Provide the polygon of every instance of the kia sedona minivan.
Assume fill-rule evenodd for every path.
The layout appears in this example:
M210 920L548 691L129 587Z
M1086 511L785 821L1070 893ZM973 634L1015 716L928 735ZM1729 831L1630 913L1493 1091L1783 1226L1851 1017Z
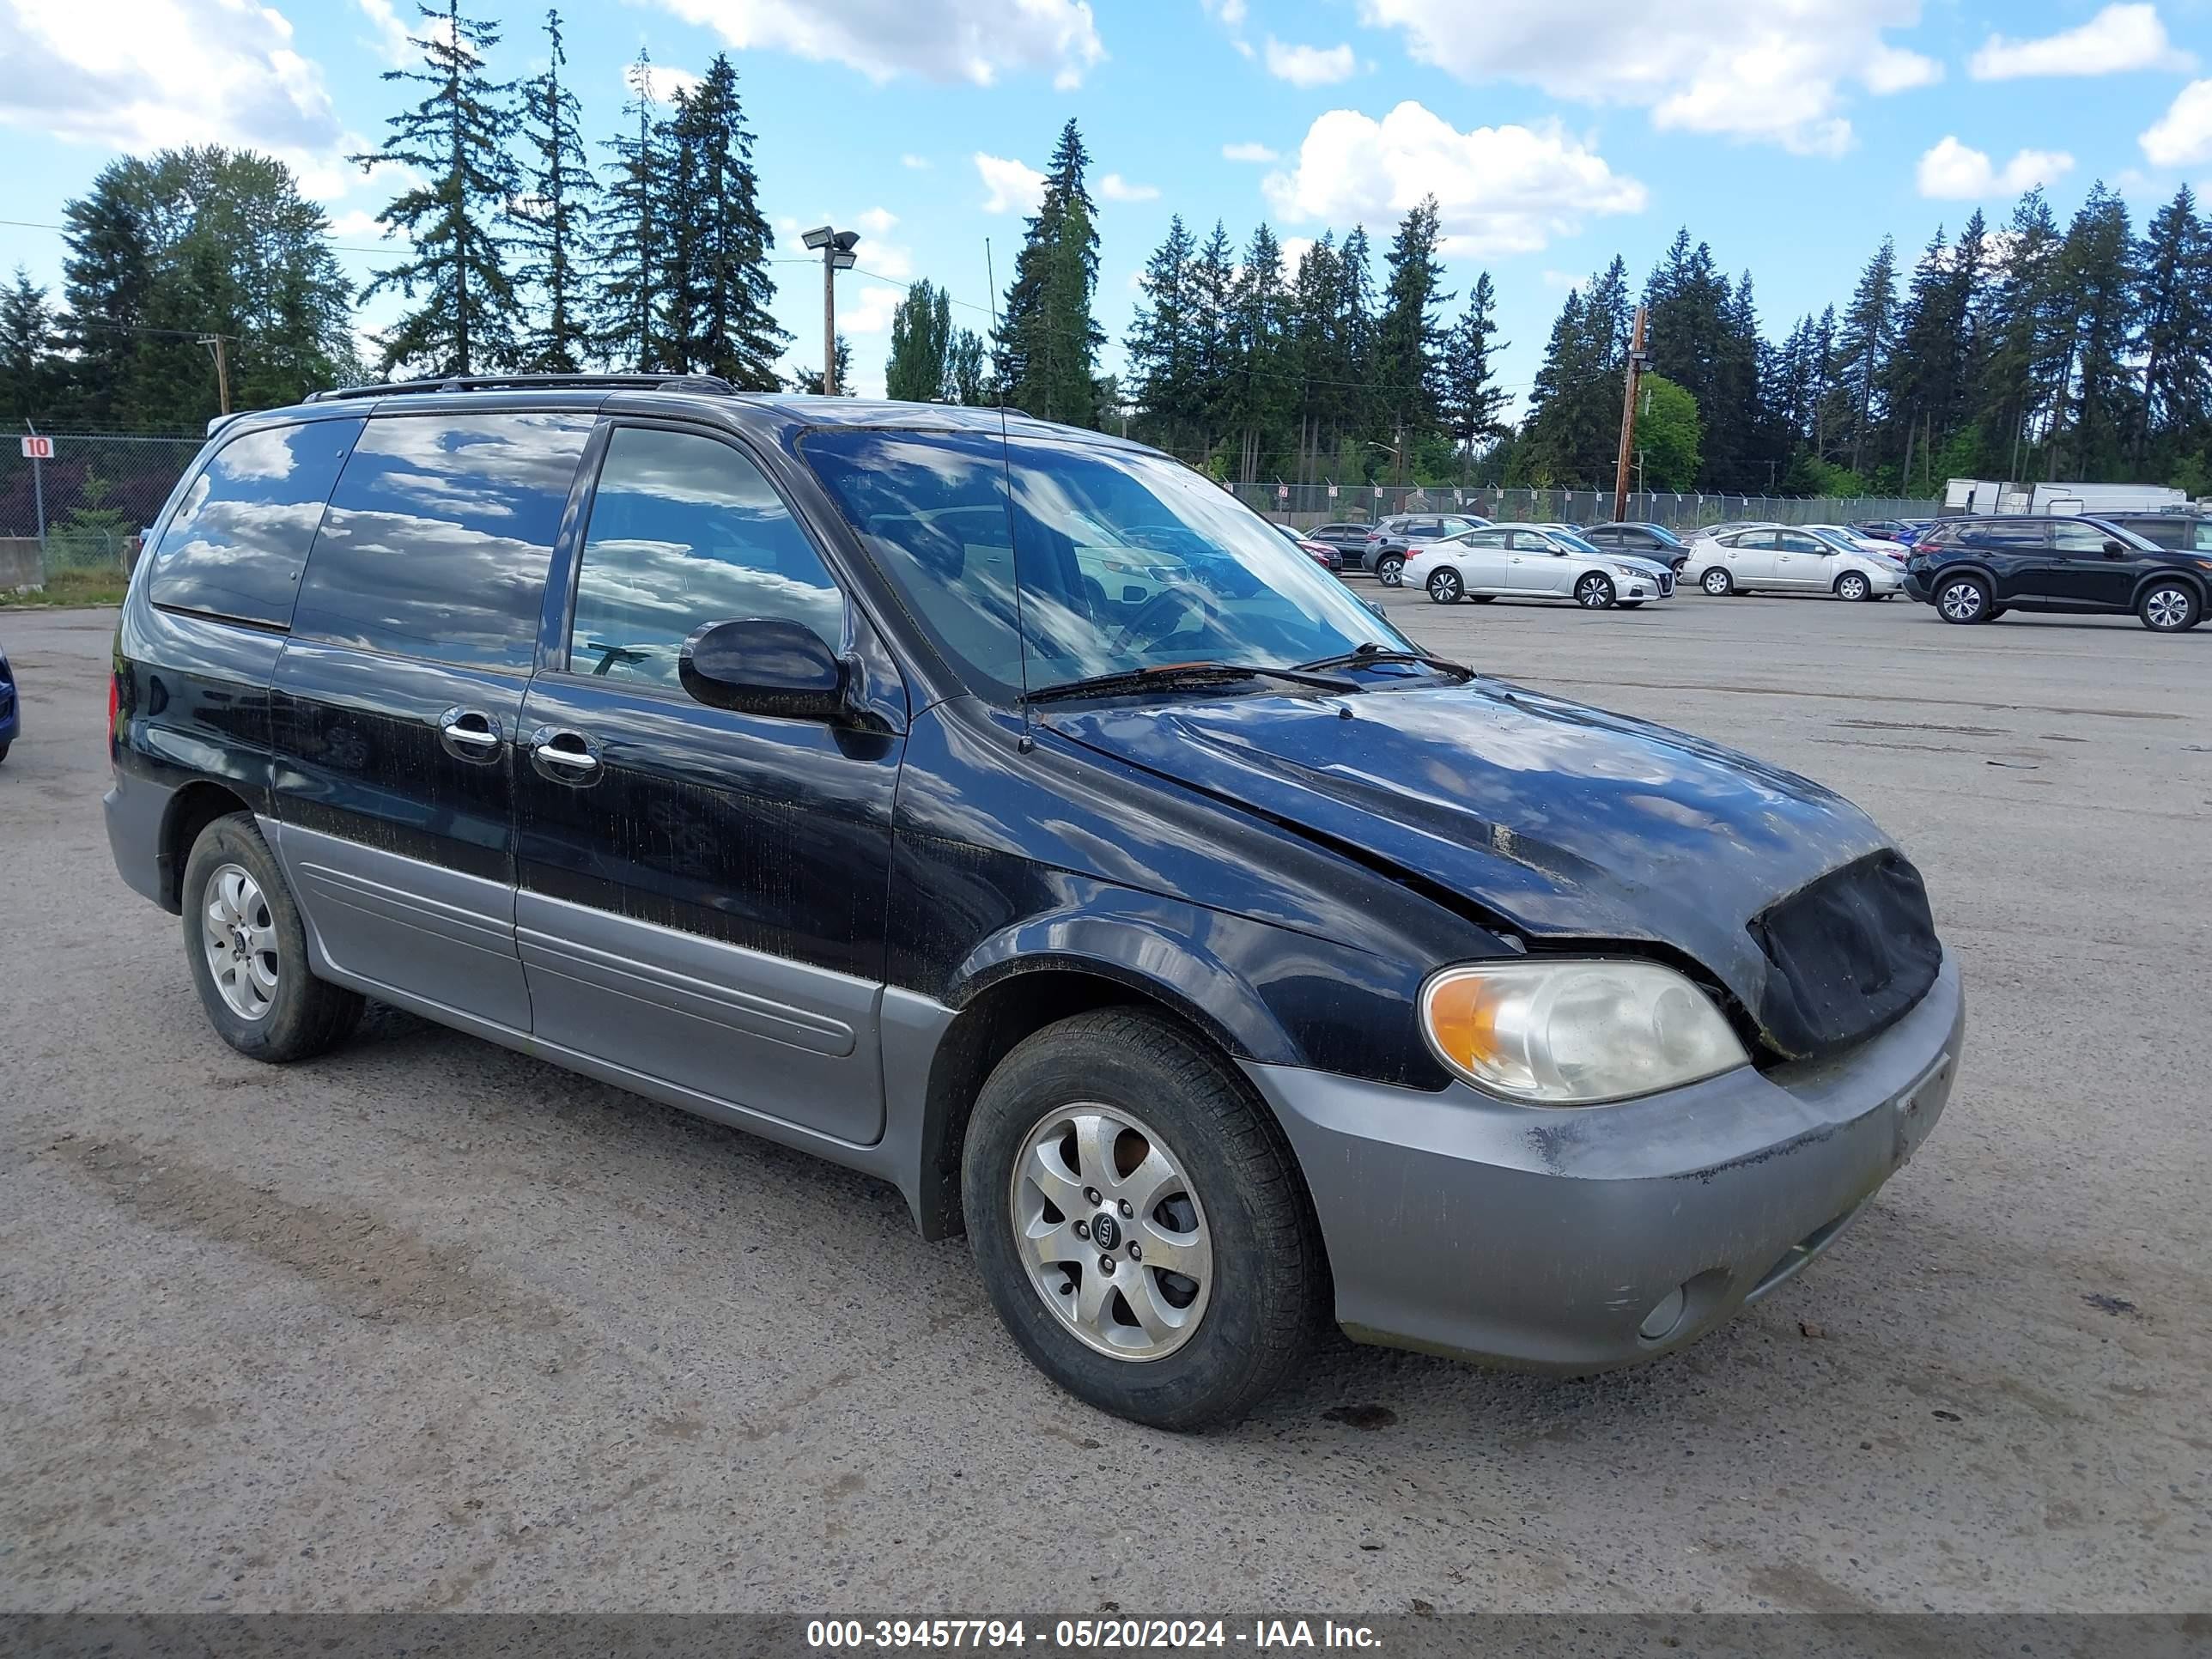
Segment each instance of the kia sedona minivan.
M186 964L216 1033L245 1055L300 1063L343 1041L368 998L873 1175L896 1186L925 1238L964 1232L1011 1337L1054 1381L1104 1410L1174 1429L1236 1419L1291 1374L1329 1321L1362 1340L1572 1375L1669 1354L1773 1291L1828 1247L1929 1133L1954 1086L1964 1006L1917 870L1872 821L1820 785L1710 742L1500 682L1422 649L1214 483L1141 446L991 410L740 393L702 377L428 381L348 391L222 424L173 496L132 580L115 641L107 827L124 879L180 920Z

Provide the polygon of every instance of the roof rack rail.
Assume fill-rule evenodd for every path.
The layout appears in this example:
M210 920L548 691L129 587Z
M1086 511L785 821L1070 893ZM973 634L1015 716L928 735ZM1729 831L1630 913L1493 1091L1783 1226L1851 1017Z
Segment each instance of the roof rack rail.
M737 389L724 377L701 374L580 373L576 374L529 374L450 376L328 389L309 394L309 403L380 398L387 396L490 390L619 389L696 391L734 395Z

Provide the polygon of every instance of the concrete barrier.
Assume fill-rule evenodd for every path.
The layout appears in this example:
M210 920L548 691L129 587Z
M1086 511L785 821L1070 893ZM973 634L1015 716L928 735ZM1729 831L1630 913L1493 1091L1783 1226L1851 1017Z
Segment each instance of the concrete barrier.
M0 591L44 586L44 576L40 544L35 538L0 538Z

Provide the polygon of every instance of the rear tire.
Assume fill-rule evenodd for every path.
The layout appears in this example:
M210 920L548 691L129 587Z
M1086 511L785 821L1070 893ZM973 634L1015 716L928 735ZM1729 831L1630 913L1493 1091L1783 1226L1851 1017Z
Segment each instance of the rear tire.
M2179 633L2196 626L2203 610L2194 591L2180 581L2160 580L2149 586L2140 598L2136 609L2139 619L2147 629L2160 633Z
M1729 572L1724 569L1715 568L1707 570L1701 578L1699 585L1704 592L1711 597L1727 597L1732 592L1734 586L1733 580Z
M12 747L12 740L8 743L0 743L0 763L4 763Z
M251 1058L278 1064L308 1059L329 1050L352 1030L366 1006L361 995L313 977L302 921L280 868L248 813L216 818L201 831L188 856L180 889L184 938L191 975L210 1023L229 1047Z
M1290 1149L1267 1110L1250 1100L1212 1050L1184 1029L1148 1012L1120 1008L1080 1014L1031 1035L1000 1062L980 1092L965 1134L963 1200L972 1249L993 1303L1017 1345L1048 1378L1097 1408L1161 1429L1188 1430L1237 1419L1297 1370L1328 1316L1328 1278L1323 1248ZM1144 1204L1150 1192L1162 1201L1123 1215L1122 1197ZM1158 1264L1170 1254L1193 1273L1184 1276ZM1102 1257L1115 1264L1110 1277L1096 1272ZM1151 1243L1153 1264L1132 1255ZM1144 1319L1128 1296L1147 1298Z
M1428 595L1433 603L1440 605L1455 604L1466 596L1463 583L1456 572L1449 569L1441 569L1432 574L1425 583Z
M1397 587L1401 584L1404 559L1400 554L1389 554L1379 558L1376 566L1376 574L1379 583L1387 587Z
M1948 623L1961 625L1972 625L1992 619L1996 612L1988 585L1978 577L1962 576L1947 580L1936 591L1935 603L1939 615Z

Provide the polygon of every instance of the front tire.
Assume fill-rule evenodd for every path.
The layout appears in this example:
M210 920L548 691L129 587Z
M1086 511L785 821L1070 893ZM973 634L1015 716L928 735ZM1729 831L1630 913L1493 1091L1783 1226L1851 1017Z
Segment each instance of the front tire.
M1401 555L1388 554L1378 559L1376 568L1376 574L1379 583L1385 587L1396 587L1401 585L1404 561Z
M1936 592L1936 606L1940 616L1947 622L1960 625L1972 625L1991 619L1994 615L1989 587L1978 577L1963 576L1947 580Z
M963 1146L963 1201L971 1245L993 1304L1018 1346L1046 1376L1097 1408L1156 1427L1184 1431L1237 1419L1297 1370L1328 1309L1326 1257L1290 1151L1271 1116L1249 1099L1211 1049L1182 1028L1146 1012L1109 1008L1062 1020L1020 1042L994 1070L976 1100Z
M2200 617L2201 608L2195 592L2181 582L2159 580L2146 590L2137 603L2137 615L2144 626L2155 632L2179 633L2194 627Z
M1583 608L1601 610L1612 608L1615 603L1615 591L1610 580L1600 573L1592 572L1580 579L1574 590L1575 601Z
M1733 591L1734 584L1729 571L1714 567L1705 572L1699 584L1704 592L1711 597L1726 597Z
M210 1023L229 1047L251 1058L278 1064L307 1059L325 1052L349 1033L364 1011L362 996L313 977L302 921L277 864L248 814L240 813L216 819L201 831L188 857L181 886L183 935L193 979Z
M1856 572L1846 572L1838 578L1833 591L1838 598L1852 602L1863 602L1872 597L1871 583L1864 574Z
M1431 575L1426 584L1427 592L1432 602L1440 605L1456 604L1465 596L1463 583L1456 572L1449 569L1440 569Z

